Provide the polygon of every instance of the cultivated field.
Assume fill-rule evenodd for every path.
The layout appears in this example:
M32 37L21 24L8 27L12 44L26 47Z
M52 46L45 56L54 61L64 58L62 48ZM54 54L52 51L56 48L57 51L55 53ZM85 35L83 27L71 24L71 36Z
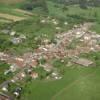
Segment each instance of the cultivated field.
M6 23L10 23L11 21L10 20L0 19L0 22Z
M15 12L24 13L22 14L29 15L33 15L31 12L19 9L14 9Z
M19 3L23 1L26 1L24 0L0 0L0 3L11 4Z
M4 13L0 13L0 17L3 18L14 21L20 21L26 19L25 17L20 17L8 14Z

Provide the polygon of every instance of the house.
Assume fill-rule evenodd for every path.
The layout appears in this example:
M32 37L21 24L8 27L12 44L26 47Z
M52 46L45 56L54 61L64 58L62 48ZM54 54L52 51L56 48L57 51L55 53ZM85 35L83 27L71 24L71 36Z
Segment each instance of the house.
M64 25L68 25L68 22L64 22Z
M20 38L16 37L15 37L11 39L11 42L14 44L18 44L22 42L22 40Z
M8 29L3 29L5 30L0 31L5 34L9 34L10 32L10 30Z
M15 31L11 31L10 34L12 36L13 36L17 33Z
M60 27L56 27L56 30L60 30L61 28Z
M77 58L73 58L72 61L74 63L84 66L88 67L89 66L94 64L92 61L84 58L80 58L76 57Z
M31 74L32 79L34 79L38 78L38 73L34 72Z
M23 71L21 74L22 79L23 78L27 77L26 76L26 75Z
M15 95L16 99L17 98L21 95L22 88L18 87L14 90L13 94Z
M14 72L18 69L17 68L16 64L12 64L10 67L10 71L13 72Z
M46 20L41 20L41 23L46 23Z
M6 86L2 87L2 91L7 92L8 92L8 87L4 87Z
M9 55L2 53L0 53L0 60L5 61L9 58Z
M32 59L32 60L29 64L30 66L35 67L38 65L38 61L34 59Z
M6 81L2 83L0 87L3 92L8 92L8 89L10 81Z
M16 57L14 62L16 65L16 66L20 67L24 67L25 65L24 59L19 57Z
M0 100L15 100L13 98L3 93L0 93Z
M23 34L22 33L19 37L19 38L24 39L26 39L26 36Z
M51 64L45 63L47 64L41 66L43 67L45 71L50 72L53 68Z
M6 75L12 72L11 71L10 68L8 71L7 69L4 73L4 75Z

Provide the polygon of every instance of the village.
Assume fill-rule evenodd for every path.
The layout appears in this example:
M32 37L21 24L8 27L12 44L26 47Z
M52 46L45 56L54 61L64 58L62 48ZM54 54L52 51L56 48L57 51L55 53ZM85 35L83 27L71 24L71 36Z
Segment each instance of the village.
M68 32L61 33L57 33L55 36L55 43L50 43L48 39L46 39L42 40L43 43L41 44L39 48L34 50L34 52L29 52L25 53L21 56L15 56L8 54L4 52L0 52L0 60L5 62L10 65L9 69L7 70L5 70L4 75L9 75L9 73L16 73L11 79L6 81L0 85L0 94L7 98L9 98L6 100L14 100L4 94L7 92L9 93L8 86L9 88L9 84L15 84L22 81L28 76L29 76L33 79L36 79L40 77L38 72L37 72L34 70L38 67L42 67L44 72L48 73L46 74L47 76L42 78L49 80L48 79L58 80L62 78L62 77L61 73L57 72L57 69L55 69L52 63L51 63L53 59L59 59L62 63L66 61L65 60L64 58L70 58L70 59L67 64L69 67L71 63L72 64L76 64L80 65L84 67L87 67L95 65L96 64L92 61L88 59L79 57L80 53L81 54L92 52L95 52L100 51L100 35L99 35L95 32L89 31L89 29L92 25L92 23L85 23L81 25L74 25L74 26L71 31L70 29ZM20 96L22 88L19 86L17 87L16 87L13 93L13 94L16 98ZM17 37L15 40L15 37L12 41L14 44L19 43L20 43L20 41ZM26 37L24 36L20 36L20 39L26 39ZM15 33L16 32L12 32L11 35L14 35ZM45 23L44 19L43 21L42 19L42 23ZM56 21L55 24L57 24ZM4 29L3 31L5 32ZM67 24L66 22L65 24ZM7 34L7 31L6 32Z

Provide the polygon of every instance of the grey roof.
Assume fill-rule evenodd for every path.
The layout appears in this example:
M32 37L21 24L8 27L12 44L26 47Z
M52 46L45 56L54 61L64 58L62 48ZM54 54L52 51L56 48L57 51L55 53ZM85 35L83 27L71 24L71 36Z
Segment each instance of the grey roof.
M78 59L73 59L72 62L73 62L80 65L87 66L92 65L94 63L92 61L84 58L76 58Z

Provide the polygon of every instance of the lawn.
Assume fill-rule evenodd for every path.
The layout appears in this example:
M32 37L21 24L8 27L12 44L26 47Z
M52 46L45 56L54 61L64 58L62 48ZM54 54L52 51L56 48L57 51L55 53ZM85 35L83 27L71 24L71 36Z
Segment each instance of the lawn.
M68 85L54 96L52 100L100 100L100 94L99 96L100 90L100 78L99 80L100 72L99 74L100 69L97 70L97 68L93 73L89 73L89 74L85 76L85 75L81 77L69 85Z

